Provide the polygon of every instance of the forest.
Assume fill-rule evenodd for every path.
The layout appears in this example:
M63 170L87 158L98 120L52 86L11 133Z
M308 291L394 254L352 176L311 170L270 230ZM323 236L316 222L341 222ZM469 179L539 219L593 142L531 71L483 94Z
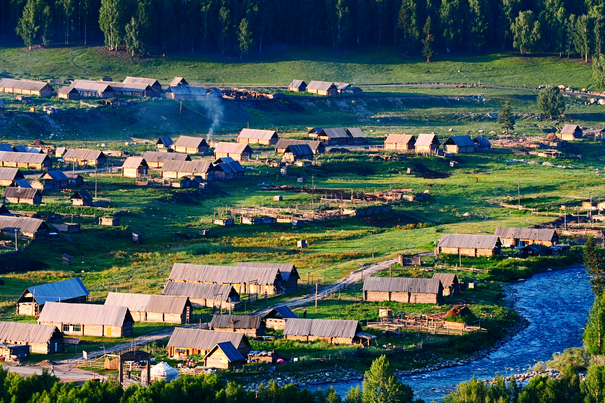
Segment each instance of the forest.
M424 54L429 60L434 54L445 55L451 51L478 52L486 50L516 50L522 53L553 52L563 57L578 56L588 60L605 52L605 0L293 0L0 0L0 30L4 35L22 38L24 46L86 44L91 40L103 40L110 50L125 49L132 55L186 51L244 56L250 53L263 52L272 47L294 44L350 49L372 46L389 45L399 47L403 54Z

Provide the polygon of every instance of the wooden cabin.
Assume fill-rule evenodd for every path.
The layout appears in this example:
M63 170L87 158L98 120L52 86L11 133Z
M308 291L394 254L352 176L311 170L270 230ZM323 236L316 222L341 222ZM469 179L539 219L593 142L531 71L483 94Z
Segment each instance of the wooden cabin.
M17 301L17 306L16 315L38 316L46 303L49 302L75 303L86 303L90 293L79 278L73 278L52 283L43 284L26 288Z
M360 337L364 337L361 327L358 321L354 320L316 319L310 319L292 318L287 320L283 333L285 340L293 340L309 342L320 340L332 344L353 344L360 341Z
M66 163L73 164L81 166L101 166L105 164L107 159L106 155L102 151L98 150L86 149L69 149L64 153L63 159Z
M491 143L487 138L483 137L477 137L472 141L476 144L475 145L476 150L487 150L491 149Z
M286 162L293 162L299 160L313 160L313 153L310 147L306 144L292 144L287 147L284 152L283 158L282 160Z
M58 327L64 334L82 336L111 337L128 337L133 335L133 327L134 321L127 307L118 306L111 306L92 304L86 304L47 302L38 319L38 324L53 325Z
M0 92L28 95L33 95L41 97L50 98L53 92L53 88L46 82L26 80L18 80L6 78L2 78L0 81Z
M139 84L148 85L154 91L158 93L161 93L161 85L159 81L155 79L150 78L134 77L127 77L123 80L122 84Z
M559 135L559 139L567 141L575 141L582 140L583 136L582 130L579 126L571 124L566 124L562 129Z
M178 86L171 86L166 90L165 95L167 99L176 100L185 100L198 101L205 100L207 96L207 91L204 87L196 86L180 85Z
M9 187L4 190L3 197L5 203L18 203L34 205L40 205L42 202L42 195L39 189L19 187Z
M433 278L439 280L443 288L443 296L458 296L460 289L459 281L457 275L453 273L434 273Z
M306 86L306 91L310 93L326 96L338 96L338 91L335 85L331 82L312 81Z
M214 181L215 170L213 164L209 161L197 159L192 161L176 161L172 160L165 163L161 169L162 178L171 179L175 179L187 177L190 178L198 177L206 181Z
M251 269L276 269L280 271L281 281L278 287L288 292L293 291L297 289L300 276L294 264L288 263L277 263L255 262L239 262L236 264L240 267Z
M147 163L144 158L140 157L128 157L125 161L122 166L122 177L137 178L147 176L149 167Z
M5 343L10 343L16 345L28 345L31 353L44 354L64 353L64 341L62 332L55 326L16 322L0 322L0 342Z
M557 231L554 229L527 228L509 227L498 227L495 232L495 236L499 237L503 246L508 247L527 246L525 245L537 244L549 247L554 245L558 242L559 238Z
M210 368L224 369L228 370L241 369L247 360L231 342L220 342L204 356L204 366Z
M214 170L215 168L214 176L216 180L224 180L239 179L244 178L245 170L238 160L236 161L229 157L223 157L219 158L213 162Z
M301 80L293 80L288 87L288 91L301 92L306 92L307 88L307 85L305 81Z
M439 243L438 248L438 253L461 255L475 257L488 257L498 255L500 252L501 243L498 236L484 235L454 234L443 234Z
M0 186L4 187L8 187L13 185L16 180L21 180L25 179L20 169L16 168L0 168Z
M414 147L416 154L436 155L439 151L440 142L439 141L436 134L433 133L429 134L419 134Z
M14 239L16 229L17 233L17 236L22 239L24 238L42 242L46 241L49 230L49 228L45 221L40 219L25 217L17 217L5 215L0 215L0 233L5 236L10 237Z
M33 185L34 188L45 190L55 190L69 188L70 184L69 179L62 170L54 170L52 171L48 171L41 175L40 177Z
M268 130L249 129L245 128L240 133L237 138L237 143L246 144L254 144L269 145L276 144L279 139L279 137L276 131Z
M452 136L444 142L444 151L447 153L468 153L475 152L475 143L470 136L466 135L460 136Z
M143 158L147 163L150 169L151 168L157 169L160 168L160 170L167 161L191 161L190 156L186 154L159 152L149 151L144 153Z
M251 349L250 344L245 334L233 332L222 332L209 330L191 329L177 327L172 334L167 345L168 356L174 359L184 359L190 356L204 356L210 351L219 343L228 342L232 343L239 352L246 358Z
M423 303L438 304L442 302L443 298L443 287L438 279L415 278L369 277L364 280L363 289L363 295L364 301L375 301L379 302L386 301L391 301L403 303Z
M177 140L173 147L175 152L179 153L192 154L204 154L209 148L208 144L204 138L198 137L184 136L180 136Z
M79 93L80 97L87 98L112 98L115 96L115 92L113 88L106 82L102 81L82 80L74 80L70 86L70 87L75 89Z
M234 309L240 304L240 296L237 292L231 285L227 285L203 283L195 283L175 281L168 281L162 291L162 295L188 297L193 307L204 307Z
M367 139L367 135L359 128L348 128L346 129L347 137L347 143L353 145L366 143Z
M261 315L265 323L266 328L277 330L281 330L285 329L285 325L288 319L297 318L296 314L286 305L276 307Z
M57 95L58 99L76 100L81 98L80 93L74 87L70 85L71 86L66 86L62 87L57 91Z
M109 292L105 302L105 306L122 306L128 308L132 317L135 322L151 322L162 323L183 324L190 322L192 311L192 304L186 296L177 296L123 293Z
M174 146L174 142L170 136L160 136L157 141L156 144L156 148L159 150L168 150L172 151L172 147Z
M325 145L319 141L309 140L301 140L279 139L275 146L275 153L283 154L288 146L293 145L305 144L309 146L311 150L314 155L325 153Z
M15 152L0 152L0 167L10 167L23 168L37 170L44 170L48 169L53 165L50 157L46 154Z
M220 158L227 157L231 158L236 161L245 161L250 160L253 152L249 145L245 144L233 143L220 142L215 145L214 154L215 158Z
M349 136L344 128L324 128L316 135L317 140L327 145L344 145L348 144L348 140Z
M182 77L174 77L172 81L169 83L169 87L186 86L188 86L189 85L187 81Z
M415 143L416 141L415 136L411 135L399 134L389 134L387 138L384 143L384 147L385 151L411 152L413 152L415 148Z
M84 184L84 180L82 176L76 173L70 172L64 172L67 177L69 181L69 187L72 188L81 186Z
M71 202L72 202L72 206L92 206L93 204L93 198L87 190L81 189L83 190L78 190L73 193L70 198Z
M210 330L228 332L234 332L243 333L250 338L258 338L264 335L265 326L260 316L250 315L214 315L209 326Z
M126 82L108 82L114 91L114 96L139 97L157 97L161 95L161 91L154 89L151 85L142 83Z

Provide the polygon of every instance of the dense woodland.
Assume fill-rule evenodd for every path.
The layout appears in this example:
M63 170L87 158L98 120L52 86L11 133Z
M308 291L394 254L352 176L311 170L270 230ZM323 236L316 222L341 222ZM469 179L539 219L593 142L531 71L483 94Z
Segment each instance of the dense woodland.
M431 55L435 52L442 54L452 51L478 52L487 49L516 49L523 53L541 51L556 52L563 56L577 55L588 59L605 52L605 0L137 0L0 0L0 28L5 36L18 35L26 45L87 43L92 38L103 39L109 49L125 48L134 55L153 52L188 51L246 55L252 52L262 52L272 45L297 44L330 46L336 48L354 48L372 45L397 45L403 53Z

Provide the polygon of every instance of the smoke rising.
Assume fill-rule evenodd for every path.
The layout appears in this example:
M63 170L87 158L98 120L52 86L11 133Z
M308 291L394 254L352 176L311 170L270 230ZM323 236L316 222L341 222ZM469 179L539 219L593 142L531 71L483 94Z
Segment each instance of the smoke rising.
M207 96L206 99L200 102L200 106L205 110L208 118L212 120L207 134L207 141L211 140L211 139L215 132L220 126L222 122L224 115L224 106L222 102L222 99L214 96Z

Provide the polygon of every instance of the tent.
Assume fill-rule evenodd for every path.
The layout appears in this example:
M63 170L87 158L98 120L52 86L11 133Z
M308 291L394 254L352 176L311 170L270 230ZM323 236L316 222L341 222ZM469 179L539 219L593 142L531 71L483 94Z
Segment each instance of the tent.
M151 380L154 381L159 380L163 380L167 382L178 379L179 375L179 371L162 361L158 364L151 367Z

